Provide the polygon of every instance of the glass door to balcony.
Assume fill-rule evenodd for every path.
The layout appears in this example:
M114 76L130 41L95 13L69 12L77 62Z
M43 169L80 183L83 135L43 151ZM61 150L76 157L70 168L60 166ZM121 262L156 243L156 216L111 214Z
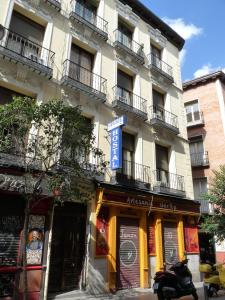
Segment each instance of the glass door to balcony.
M72 43L71 55L71 59L72 63L70 64L69 71L69 76L75 80L88 86L91 87L93 86L93 72L92 74L93 60L94 58L92 54L77 46L73 44Z
M168 149L167 148L160 145L156 145L156 176L157 184L159 184L161 186L168 187L170 186L169 169L168 153Z
M44 64L45 59L47 63L46 53L42 53L43 51L42 44L44 37L45 32L45 28L39 24L36 23L19 13L14 11L12 15L10 26L10 31L7 37L7 48L16 53L22 56L32 60L32 61Z
M118 70L117 75L117 96L118 100L132 107L133 107L133 92L132 94L133 88L133 78L124 72L120 70Z
M190 140L190 150L191 162L192 166L202 165L204 162L204 149L203 142L201 137L197 137L197 138Z
M153 110L154 118L156 118L165 121L165 117L164 102L164 95L159 92L155 90L153 90Z
M155 46L151 44L151 61L152 65L156 66L157 68L161 70L162 69L161 62L161 50L156 47Z
M128 48L132 50L132 42L133 32L128 28L124 22L119 21L118 28L118 34L117 38L119 42Z
M75 13L90 23L95 25L96 23L96 21L97 9L92 1L80 0L76 0L75 3Z

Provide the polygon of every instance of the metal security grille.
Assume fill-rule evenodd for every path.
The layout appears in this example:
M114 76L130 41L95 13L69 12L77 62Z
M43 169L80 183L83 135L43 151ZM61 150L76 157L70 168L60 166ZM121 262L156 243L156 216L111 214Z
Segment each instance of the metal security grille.
M134 288L140 286L140 268L139 245L139 224L137 219L121 218L118 219L117 236L117 288L120 289Z
M177 223L173 222L164 222L163 225L163 229L164 249L164 257L165 263L171 264L179 260L178 252L178 244L177 227Z

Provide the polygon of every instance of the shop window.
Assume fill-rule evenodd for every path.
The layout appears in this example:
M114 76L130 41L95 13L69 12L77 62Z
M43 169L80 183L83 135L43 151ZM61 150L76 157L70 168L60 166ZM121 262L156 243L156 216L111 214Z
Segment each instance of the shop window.
M200 115L199 106L198 100L194 100L196 101L193 101L187 104L185 104L186 114L187 122L190 123L197 121L201 120L200 119Z
M148 236L149 254L152 255L156 255L155 237L155 221L153 217L150 217L148 224Z
M109 219L109 211L108 207L102 207L97 217L96 226L96 255L107 255L108 253L108 239Z

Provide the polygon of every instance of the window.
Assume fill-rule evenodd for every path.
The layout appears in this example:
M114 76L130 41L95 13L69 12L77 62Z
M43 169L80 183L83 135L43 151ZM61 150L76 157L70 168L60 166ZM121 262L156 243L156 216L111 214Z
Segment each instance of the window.
M164 95L159 92L155 90L153 90L153 111L154 117L158 118L156 119L164 120L165 116L164 107Z
M196 101L192 101L192 102L185 105L187 121L189 123L197 121L201 120L200 119L200 114L198 100L194 100Z
M202 153L203 155L204 150L202 136L198 136L200 137L197 137L190 139L190 152L191 156L193 154L198 154Z
M95 24L96 22L97 9L95 5L94 1L81 0L77 0L75 3L75 13L82 17L82 18L86 20L92 24Z
M123 163L122 166L123 170L123 174L124 174L129 177L133 177L134 175L134 162L135 144L135 138L133 135L123 132L122 135L122 141L123 139L122 148L122 159Z
M202 194L206 193L207 191L207 178L202 178L200 179L193 179L194 194L194 198L197 200L198 200L202 198Z
M42 44L44 37L45 31L45 27L41 26L41 25L34 22L21 14L17 12L13 12L11 21L10 25L10 29L13 32L9 32L7 43L7 48L25 57L40 63L40 58L42 50Z
M158 68L161 69L162 65L161 67L161 50L156 47L155 46L151 44L151 63Z
M70 64L69 75L72 78L86 85L91 86L92 86L93 76L92 70L93 66L94 56L90 53L83 49L73 44L72 43L71 54L71 58L72 64Z
M131 106L132 106L133 102L132 100L133 82L133 78L120 70L118 70L117 75L117 97L123 102Z
M25 97L23 94L18 93L6 88L2 87L0 87L0 105L2 105L12 102L14 96L20 97L18 96Z
M122 44L129 48L132 48L132 44L133 32L125 22L121 20L119 20L118 27L118 41Z
M164 147L160 145L156 145L156 164L157 174L156 172L157 181L159 181L167 185L168 184L169 176L169 172L168 174L169 168L169 163L168 152L168 148Z

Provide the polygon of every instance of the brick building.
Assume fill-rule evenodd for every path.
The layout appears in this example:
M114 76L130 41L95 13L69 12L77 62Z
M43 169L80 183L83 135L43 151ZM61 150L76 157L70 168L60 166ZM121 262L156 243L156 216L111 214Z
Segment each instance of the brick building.
M203 214L212 213L212 209L209 204L209 203L201 199L201 194L207 191L211 176L213 175L212 171L218 169L219 166L225 164L225 83L225 75L221 70L213 73L188 81L183 84L184 94L184 101L186 110L188 138L190 142L190 150L192 170L194 191L194 196L196 200L200 200L201 204L201 213ZM225 248L223 244L219 245L215 245L216 255L216 261L223 261L225 257ZM205 236L200 233L200 243L204 243L208 240L203 238ZM210 249L214 252L211 246ZM209 246L206 245L202 248Z

